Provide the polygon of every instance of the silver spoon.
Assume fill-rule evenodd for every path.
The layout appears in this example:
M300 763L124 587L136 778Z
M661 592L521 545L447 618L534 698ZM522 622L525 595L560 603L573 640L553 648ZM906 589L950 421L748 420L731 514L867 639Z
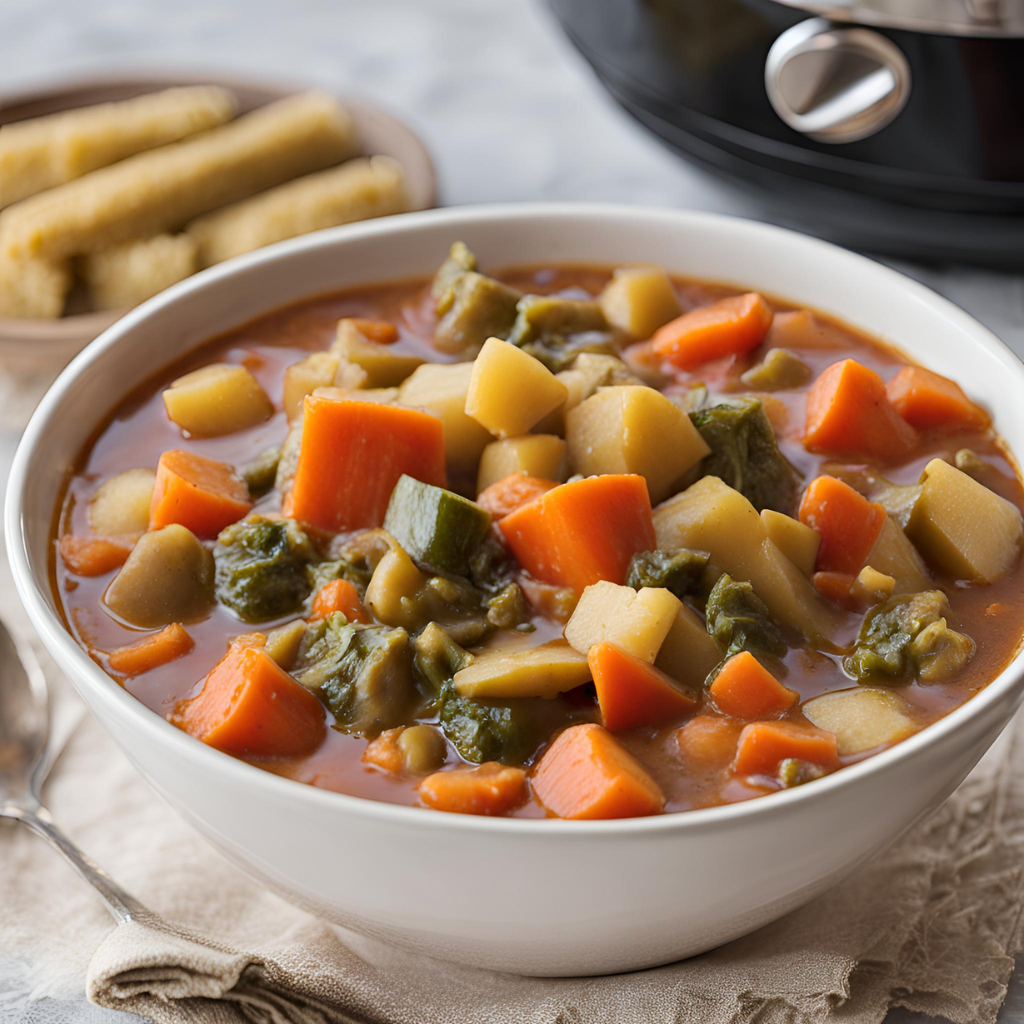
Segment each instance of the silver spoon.
M39 794L51 760L47 752L47 741L49 730L48 696L45 678L33 652L26 646L17 644L0 619L0 816L22 822L60 851L84 879L95 888L118 923L152 917L152 913L119 886L61 832L40 800Z

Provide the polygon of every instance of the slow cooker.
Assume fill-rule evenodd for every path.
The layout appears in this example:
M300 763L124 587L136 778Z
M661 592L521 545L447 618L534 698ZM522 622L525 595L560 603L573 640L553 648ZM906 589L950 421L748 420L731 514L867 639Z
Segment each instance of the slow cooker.
M563 27L616 100L634 117L689 159L732 182L762 194L773 217L850 246L925 260L956 260L1007 267L1024 266L1024 0L596 0L548 0Z

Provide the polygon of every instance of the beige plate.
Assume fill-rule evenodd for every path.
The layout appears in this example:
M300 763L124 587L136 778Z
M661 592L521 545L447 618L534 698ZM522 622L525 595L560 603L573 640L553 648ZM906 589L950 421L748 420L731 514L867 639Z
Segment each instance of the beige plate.
M9 425L28 417L13 411L7 402L16 395L18 405L33 405L52 379L81 348L118 319L125 311L73 312L82 299L72 294L69 304L70 314L58 320L40 320L0 318L0 373L6 378L0 419ZM128 98L170 87L191 84L218 84L235 92L242 113L309 87L210 75L196 75L90 79L63 84L47 89L0 97L0 126L15 121L94 104ZM378 107L342 96L343 103L355 119L363 143L361 153L390 155L399 161L405 170L414 210L431 208L436 201L436 181L431 157L422 141L410 128Z

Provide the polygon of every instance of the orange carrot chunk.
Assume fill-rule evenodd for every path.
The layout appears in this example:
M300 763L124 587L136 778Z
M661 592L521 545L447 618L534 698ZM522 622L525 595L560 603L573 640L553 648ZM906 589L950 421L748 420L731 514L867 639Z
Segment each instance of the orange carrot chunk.
M948 428L986 429L990 424L990 418L986 412L968 399L958 384L951 380L921 367L905 366L888 382L886 389L889 400L900 415L917 430L932 430Z
M760 664L750 652L742 651L727 660L718 673L709 689L716 706L725 714L742 719L759 719L781 714L798 701L799 694L785 686L770 672Z
M398 743L398 739L404 730L404 726L386 730L369 742L361 757L362 762L391 773L400 773L405 765L405 758L402 750Z
M826 368L812 385L807 394L804 445L811 450L886 463L903 461L913 450L917 441L916 431L899 414L889 401L883 379L873 370L852 359L845 359Z
M602 475L562 484L529 502L501 520L498 527L520 565L536 579L580 591L601 580L624 584L632 555L656 547L649 496L644 478L637 475Z
M696 698L661 671L610 642L603 642L590 647L588 659L605 727L611 731L621 731L645 725L658 725L684 716L694 711L698 705Z
M189 653L194 647L194 642L186 630L178 623L172 623L163 629L135 643L124 646L111 651L108 656L108 663L111 670L127 677L134 677L175 660Z
M384 321L361 318L349 318L354 327L367 339L378 344L391 344L398 340L400 334L394 324Z
M864 603L855 596L852 589L857 578L849 573L833 571L819 571L814 573L812 580L813 585L822 598L852 611L862 610Z
M484 489L478 496L476 503L490 513L495 521L503 518L537 497L559 486L558 482L534 477L522 472L510 475Z
M247 515L252 508L247 486L238 474L227 464L182 450L171 450L163 453L159 460L150 511L150 530L156 530L172 524L180 524L200 538L213 538L225 527Z
M798 514L801 522L813 529L822 537L815 564L818 571L847 573L855 576L864 566L881 533L887 518L886 510L881 504L871 502L846 483L826 474L813 480L804 494Z
M570 726L560 733L544 754L533 775L533 787L538 800L556 817L572 819L607 819L646 816L661 813L666 799L659 786L640 762L602 726L592 723Z
M716 769L724 768L731 763L735 755L739 736L743 727L741 723L729 718L700 714L691 719L676 731L676 741L679 752L688 764L701 765Z
M497 762L487 762L476 768L462 768L437 772L424 778L417 787L420 798L425 805L434 809L456 813L482 815L500 815L508 813L525 802L528 796L526 774L522 769L505 766Z
M324 584L317 592L313 600L310 621L321 620L336 612L341 612L349 622L369 623L372 621L360 598L358 591L352 583L342 578Z
M741 731L733 769L740 775L770 775L776 772L781 761L792 758L831 768L838 766L837 740L834 734L810 726L784 721L752 722Z
M73 574L89 577L100 576L119 568L123 565L131 551L131 545L114 540L99 538L80 537L66 534L60 538L59 550L64 564Z
M684 370L690 370L715 359L747 353L762 343L772 323L773 311L761 295L753 292L726 298L711 305L692 310L673 320L656 331L652 339L652 347L655 354Z
M326 731L324 708L313 694L293 679L261 648L249 646L236 646L211 670L199 695L178 703L171 720L177 726L203 742L224 752L246 757L298 756L309 752L318 746Z
M314 396L305 397L300 453L291 491L285 505L286 513L314 526L333 531L380 527L392 492L403 473L430 484L444 486L446 481L443 427L440 419L423 411L391 405Z
M265 647L267 642L266 634L258 631L254 631L246 633L237 634L229 639L229 649L252 647L261 649Z

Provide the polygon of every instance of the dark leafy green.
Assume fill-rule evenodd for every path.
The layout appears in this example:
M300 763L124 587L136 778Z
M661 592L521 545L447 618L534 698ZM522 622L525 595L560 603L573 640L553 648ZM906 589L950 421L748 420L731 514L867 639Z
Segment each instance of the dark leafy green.
M256 515L225 528L219 536L213 552L215 563L215 588L217 599L247 623L265 622L300 610L311 589L306 570L317 554L307 536L294 520L270 520Z
M267 449L242 466L240 471L251 495L255 497L268 491L274 486L281 455L281 447L273 447Z
M621 334L608 323L599 304L594 301L566 299L558 296L527 295L519 300L515 321L507 337L508 341L532 355L554 372L567 368L576 357L583 353L616 354L622 339Z
M964 666L974 653L975 645L969 637L950 628L945 617L949 612L948 600L941 591L927 591L917 594L897 596L867 613L861 628L856 647L844 661L844 667L849 674L861 681L900 681L915 675L928 682L947 677Z
M487 606L487 620L491 625L501 629L515 629L530 619L530 611L521 587L515 582L509 582L503 590L488 599Z
M716 583L707 600L705 611L707 629L725 648L727 657L746 650L756 655L760 654L781 658L787 652L787 645L779 627L749 582L734 581L728 574L723 574Z
M543 735L540 718L536 712L536 700L520 699L503 702L475 700L457 695L451 682L446 682L442 688L439 715L439 722L444 733L464 760L477 764L493 761L514 765L524 763L539 746Z
M306 570L312 593L321 588L324 584L340 579L345 579L356 587L361 597L365 595L366 587L372 575L372 571L356 562L343 558L331 560L308 565Z
M538 699L514 699L506 701L475 700L456 694L453 681L455 674L473 662L473 656L456 642L436 623L432 623L413 640L415 672L420 680L420 690L434 700L440 727L463 759L476 764L492 761L513 765L525 763L555 727L574 714L560 701L546 701Z
M709 553L682 549L672 551L656 549L635 554L631 560L627 578L627 585L638 590L644 587L666 588L680 598L698 591L702 574L709 559Z
M473 659L472 655L457 643L436 623L431 623L413 640L414 656L414 667L425 685L421 689L434 696L439 696L445 683L451 681L455 673L470 664Z
M490 595L497 595L514 579L515 565L504 545L489 534L476 549L470 559L469 578L472 583L481 590Z
M334 715L338 730L358 735L371 736L402 723L408 716L417 698L413 675L413 651L407 631L400 628L346 622L344 615L335 613L323 621L310 625L303 637L292 674L303 685L318 695Z
M716 476L741 493L760 511L766 508L789 514L793 511L801 476L782 454L777 445L773 429L760 401L756 399L748 399L732 404L722 404L691 412L690 417L711 450L700 467L704 476Z

